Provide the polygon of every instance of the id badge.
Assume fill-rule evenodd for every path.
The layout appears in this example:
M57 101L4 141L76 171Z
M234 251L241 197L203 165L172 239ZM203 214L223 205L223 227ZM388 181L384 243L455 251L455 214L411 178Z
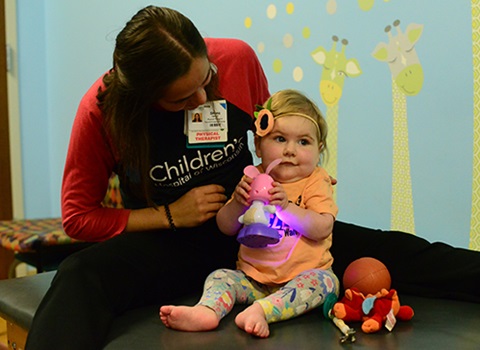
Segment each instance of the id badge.
M187 147L213 147L225 143L228 139L228 129L227 104L225 100L217 100L215 101L210 101L200 106L193 110L189 110L185 111L185 123L186 129L185 131L188 138Z

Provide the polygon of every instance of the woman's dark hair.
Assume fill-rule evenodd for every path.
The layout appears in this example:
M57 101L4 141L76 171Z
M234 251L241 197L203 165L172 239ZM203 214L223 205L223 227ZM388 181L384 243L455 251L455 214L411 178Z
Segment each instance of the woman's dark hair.
M152 106L159 99L170 84L188 72L194 59L208 56L204 40L192 22L179 12L166 8L149 6L136 13L117 36L113 59L113 68L103 77L104 89L100 89L97 97L99 105L105 116L105 126L118 155L121 159L119 175L125 175L126 170L139 174L141 183L134 193L152 205L149 188L146 180L150 163L149 113Z

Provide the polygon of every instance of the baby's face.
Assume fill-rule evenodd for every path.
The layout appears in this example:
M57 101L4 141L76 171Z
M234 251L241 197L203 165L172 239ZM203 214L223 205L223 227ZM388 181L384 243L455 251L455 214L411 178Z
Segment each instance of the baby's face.
M280 158L282 162L271 170L270 174L274 180L285 183L297 181L306 177L312 173L319 162L320 158L320 147L317 129L313 121L303 117L294 115L288 115L277 119L271 132L257 141L256 146L257 156L262 157L262 165L265 170L273 160Z

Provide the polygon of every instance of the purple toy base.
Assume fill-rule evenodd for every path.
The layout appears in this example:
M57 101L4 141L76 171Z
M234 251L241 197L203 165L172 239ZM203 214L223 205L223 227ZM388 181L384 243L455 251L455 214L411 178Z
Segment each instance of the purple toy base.
M250 248L263 248L271 244L275 244L279 242L281 236L276 230L267 226L263 224L257 223L253 223L253 224L245 226L241 229L237 237L237 241L242 244Z

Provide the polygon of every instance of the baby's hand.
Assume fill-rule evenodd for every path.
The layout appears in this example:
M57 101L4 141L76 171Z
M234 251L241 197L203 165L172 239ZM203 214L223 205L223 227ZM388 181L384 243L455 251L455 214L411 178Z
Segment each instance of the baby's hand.
M250 186L253 181L253 179L245 175L244 175L240 181L237 185L234 192L234 196L235 200L244 206L248 206L251 204L248 202L249 198L249 193L251 189L251 186Z
M281 183L275 181L275 182L272 183L273 187L269 192L271 194L270 201L270 205L274 205L284 210L286 209L289 203L287 195Z

